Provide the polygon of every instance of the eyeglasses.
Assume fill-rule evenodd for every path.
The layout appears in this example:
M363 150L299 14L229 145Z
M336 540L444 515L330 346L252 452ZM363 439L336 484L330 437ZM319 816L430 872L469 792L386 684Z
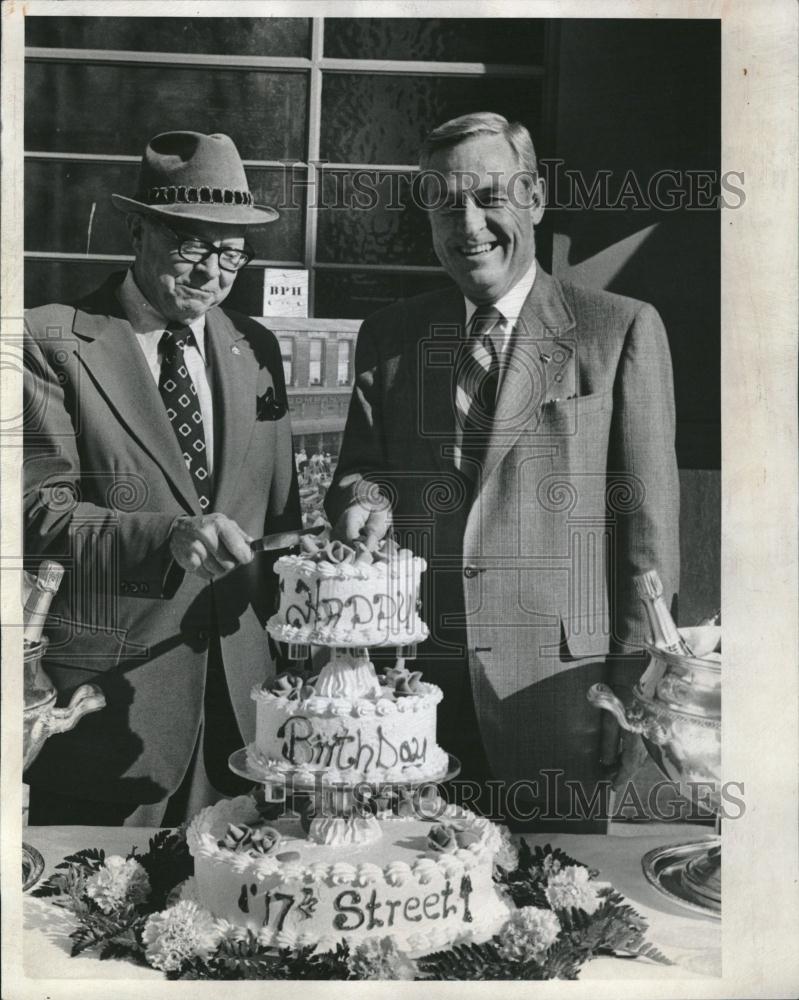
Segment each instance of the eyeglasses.
M177 252L182 259L192 263L200 263L213 254L217 255L220 268L227 271L236 272L246 266L254 258L254 251L246 243L243 249L228 247L219 247L198 239L184 237L161 223L161 228L167 231L177 242Z

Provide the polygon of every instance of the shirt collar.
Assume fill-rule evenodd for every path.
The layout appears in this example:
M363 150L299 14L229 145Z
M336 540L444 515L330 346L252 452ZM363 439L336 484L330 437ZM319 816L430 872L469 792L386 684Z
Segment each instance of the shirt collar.
M139 288L131 268L127 272L125 278L118 289L118 297L128 320L137 335L161 335L166 328L168 322L149 302ZM197 347L205 363L205 314L186 323L194 334Z
M506 320L511 320L515 322L520 314L523 304L532 289L536 275L536 262L534 258L532 263L521 279L503 296L493 304ZM468 298L464 297L466 312L466 327L471 321L472 317L478 306Z

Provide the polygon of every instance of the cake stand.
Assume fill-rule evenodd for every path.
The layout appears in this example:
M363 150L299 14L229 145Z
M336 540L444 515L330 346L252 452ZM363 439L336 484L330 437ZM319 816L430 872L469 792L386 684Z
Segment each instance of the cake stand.
M284 800L287 794L320 795L336 800L345 791L378 795L403 789L415 791L451 780L459 774L461 769L460 761L451 754L447 754L447 767L440 772L422 777L410 777L388 780L375 780L362 777L356 780L325 780L324 770L316 771L309 781L307 768L289 769L279 777L272 778L264 775L261 769L251 766L248 760L248 751L246 747L231 753L228 762L230 770L238 776L264 786L268 801L279 802ZM279 794L282 789L284 794Z

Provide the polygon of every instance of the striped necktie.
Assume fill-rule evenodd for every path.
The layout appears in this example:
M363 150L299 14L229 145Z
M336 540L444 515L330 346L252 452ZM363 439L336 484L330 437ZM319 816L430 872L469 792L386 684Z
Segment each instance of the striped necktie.
M499 353L497 346L502 330L503 315L493 306L480 306L474 313L470 326L470 335L456 363L455 378L455 405L457 425L460 431L460 439L455 448L455 466L474 480L483 459L493 425L500 371Z
M211 484L207 465L205 436L202 415L195 386L185 364L184 351L185 346L194 341L194 334L190 327L176 323L170 323L158 343L162 354L162 361L158 387L171 423L196 489L201 510L205 512L210 509L211 493Z

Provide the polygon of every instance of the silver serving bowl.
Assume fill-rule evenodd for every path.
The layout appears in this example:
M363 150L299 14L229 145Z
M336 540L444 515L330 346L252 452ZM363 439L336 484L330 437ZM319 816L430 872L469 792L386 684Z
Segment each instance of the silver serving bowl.
M720 806L721 772L721 655L715 651L722 638L719 625L679 629L695 656L670 653L649 644L650 662L634 689L630 703L626 708L606 684L594 684L588 692L589 702L611 712L625 730L639 734L662 774L679 788L680 794L709 816L718 813ZM704 841L692 852L682 847L677 870L671 856L668 864L653 853L646 858L645 871L651 881L673 898L683 895L686 902L714 913L720 910L720 852L718 843Z
M75 690L68 706L61 708L56 708L57 692L41 663L47 644L46 638L36 643L27 644L24 649L24 702L23 725L23 772L33 763L49 736L71 730L84 715L102 709L106 704L104 694L95 686L87 683ZM41 855L33 848L23 842L23 888L28 889L38 880L42 870Z

